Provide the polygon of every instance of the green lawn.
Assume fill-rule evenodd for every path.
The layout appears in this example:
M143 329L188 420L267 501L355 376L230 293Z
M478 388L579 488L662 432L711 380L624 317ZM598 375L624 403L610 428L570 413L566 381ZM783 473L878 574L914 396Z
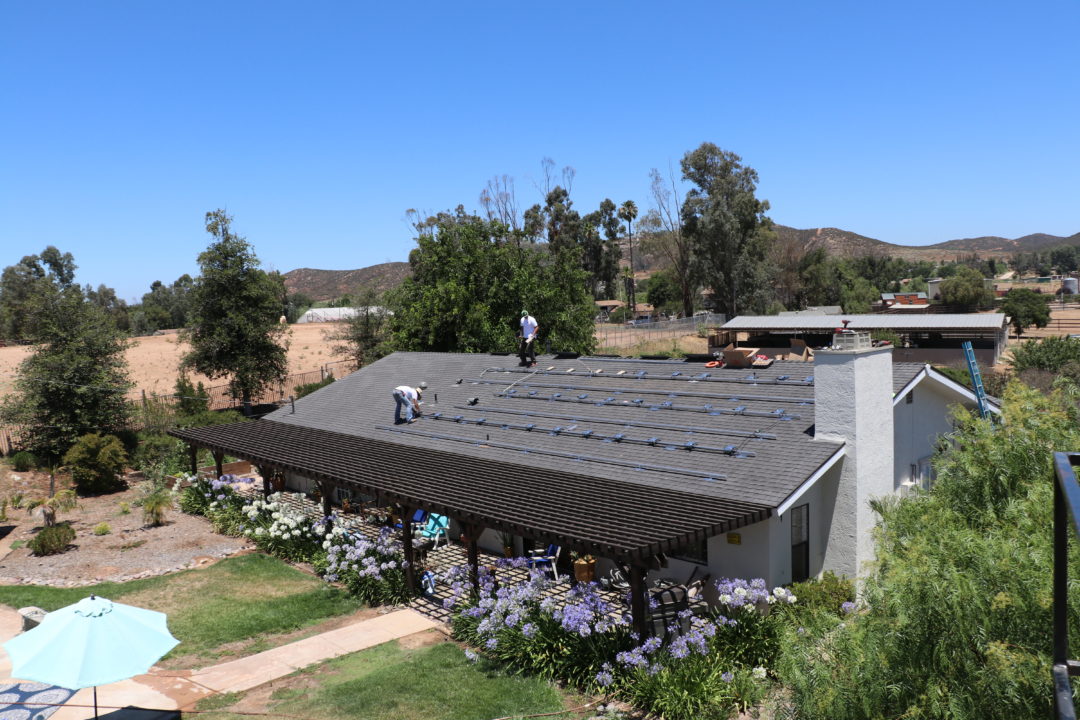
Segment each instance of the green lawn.
M347 594L275 558L258 553L224 560L207 568L122 583L106 583L78 588L54 588L34 586L0 586L0 603L14 607L37 606L49 611L71 604L91 594L133 605L166 612L170 630L181 642L166 658L175 658L190 655L215 655L214 650L226 644L252 640L264 647L266 636L298 630L331 617L353 612L362 605ZM244 647L244 655L253 650L249 647Z
M405 650L396 640L367 650L338 658L300 672L288 679L286 687L275 691L265 711L317 720L352 718L368 720L487 720L491 718L560 711L565 707L561 694L551 683L534 678L506 675L483 662L472 664L456 644L449 642ZM222 720L242 717L223 710L201 717ZM210 698L199 705L199 710L222 706Z

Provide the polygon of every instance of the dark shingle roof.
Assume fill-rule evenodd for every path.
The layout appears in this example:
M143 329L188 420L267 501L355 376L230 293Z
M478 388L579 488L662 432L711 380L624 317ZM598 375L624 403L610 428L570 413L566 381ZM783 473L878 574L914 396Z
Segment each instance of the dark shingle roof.
M217 451L234 452L266 468L292 471L337 485L360 487L365 493L412 507L421 507L485 526L615 558L645 558L677 549L767 518L771 510L763 505L710 498L674 490L549 470L532 472L514 464L415 447L404 451L400 444L383 439L365 438L268 420L172 431L173 435Z
M521 465L535 472L561 471L776 507L835 453L841 445L813 439L813 364L779 362L759 370L706 369L699 363L671 363L588 358L558 360L541 357L536 374L521 371L514 356L398 352L295 402L295 414L287 407L268 415L267 420L388 441L412 448L424 448ZM424 396L424 418L413 425L393 426L393 387L423 381L430 385ZM693 377L708 371L709 378Z

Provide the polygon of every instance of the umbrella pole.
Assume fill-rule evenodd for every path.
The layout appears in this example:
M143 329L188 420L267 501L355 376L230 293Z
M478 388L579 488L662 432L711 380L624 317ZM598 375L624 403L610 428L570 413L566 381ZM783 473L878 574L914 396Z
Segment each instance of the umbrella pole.
M98 719L98 708L97 689L95 685L93 688L94 701L95 719L96 720Z

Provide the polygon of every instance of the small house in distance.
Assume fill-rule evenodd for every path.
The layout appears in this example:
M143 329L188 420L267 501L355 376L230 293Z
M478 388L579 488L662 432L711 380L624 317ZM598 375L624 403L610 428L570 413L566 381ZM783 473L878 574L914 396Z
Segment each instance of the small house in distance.
M873 498L914 491L932 482L930 460L941 435L951 430L950 405L975 406L973 394L923 364L893 362L891 347L870 348L868 335L857 348L818 351L813 364L780 361L761 369L706 368L702 363L615 358L540 358L536 368L522 368L503 355L397 352L255 422L171 431L194 446L250 460L264 470L284 472L289 487L303 492L318 487L326 498L343 492L447 515L452 519L451 537L466 536L469 543L500 553L502 532L533 543L597 555L600 577L619 563L639 586L646 575L684 581L696 571L718 577L762 577L773 586L816 576L827 570L856 577L873 557ZM413 424L394 425L394 386L427 381L422 418Z
M926 312L931 307L926 292L898 292L896 293L881 293L879 306L882 311L905 312Z

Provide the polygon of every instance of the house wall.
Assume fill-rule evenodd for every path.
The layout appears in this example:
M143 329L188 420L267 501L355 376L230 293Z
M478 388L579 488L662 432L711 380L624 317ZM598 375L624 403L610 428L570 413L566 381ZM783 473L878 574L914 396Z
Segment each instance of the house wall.
M933 454L939 436L952 431L953 427L949 407L957 403L956 394L950 393L939 384L930 380L924 380L909 392L913 400L909 404L905 396L894 407L894 465L893 490L899 490L902 483L909 480L918 481L918 471L912 475L912 465L918 466L919 461Z
M770 587L791 583L791 533L790 511L782 515L775 514L766 520L735 530L740 537L740 544L728 543L728 534L714 536L708 540L708 563L703 565L671 557L667 568L650 572L650 577L669 577L681 582L686 581L697 567L708 573L713 581L726 577L750 579L762 577ZM809 533L810 577L816 577L821 573L826 563L835 494L842 472L842 460L831 468L795 502L794 506L809 505ZM708 587L707 598L713 590Z

